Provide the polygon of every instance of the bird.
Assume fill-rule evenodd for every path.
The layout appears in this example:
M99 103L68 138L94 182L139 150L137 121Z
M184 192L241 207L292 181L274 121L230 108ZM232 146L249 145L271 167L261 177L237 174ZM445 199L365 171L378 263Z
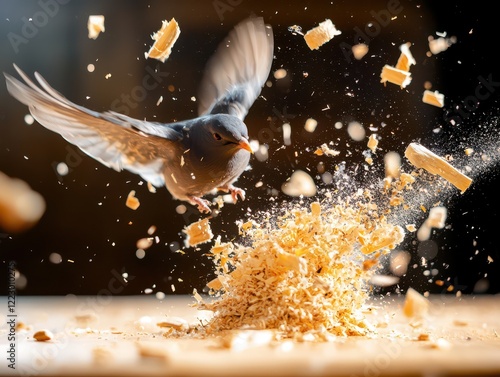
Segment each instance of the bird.
M249 110L259 96L270 72L274 56L274 41L272 27L264 22L262 17L251 16L239 22L219 45L207 63L199 86L197 117L170 123L154 122L136 119L114 111L97 112L72 102L49 85L39 72L34 71L35 83L14 63L14 67L24 83L4 71L8 92L21 103L25 104L36 121L46 128L61 135L64 139L104 165L117 171L127 170L138 175L156 187L166 187L174 199L187 202L196 207L202 213L211 213L210 202L204 196L218 191L229 192L235 204L240 199L245 201L245 191L235 186L235 182L248 167L252 151L249 141L248 130L244 120Z

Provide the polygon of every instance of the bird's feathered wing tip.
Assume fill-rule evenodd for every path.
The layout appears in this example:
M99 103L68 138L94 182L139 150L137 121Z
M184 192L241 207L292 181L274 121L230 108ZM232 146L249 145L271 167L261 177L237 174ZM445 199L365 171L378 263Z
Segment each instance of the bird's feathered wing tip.
M274 50L274 41L272 29L269 25L266 25L261 17L250 17L237 25L220 45L208 64L200 86L198 115L221 113L233 114L243 120L247 114L249 109L260 94L263 86L268 78L272 63Z
M4 72L9 93L19 101L27 106L35 119L46 128L59 134L65 139L78 147L84 152L106 166L118 171L125 169L140 175L146 180L159 187L164 186L163 167L163 161L169 158L169 144L181 137L177 131L156 123L141 121L114 112L99 113L78 105L70 101L50 86L44 78L38 73L34 74L38 84L34 82L18 67L14 64L15 68L23 82Z

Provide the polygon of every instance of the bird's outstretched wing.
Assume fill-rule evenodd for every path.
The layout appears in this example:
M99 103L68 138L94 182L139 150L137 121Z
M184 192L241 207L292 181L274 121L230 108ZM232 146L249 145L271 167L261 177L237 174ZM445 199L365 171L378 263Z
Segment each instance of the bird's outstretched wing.
M118 113L112 112L99 113L78 105L70 101L51 87L40 74L34 73L39 85L35 84L24 72L14 65L24 83L4 72L9 93L18 100L29 107L30 112L36 120L46 128L59 134L65 139L78 147L87 154L105 165L118 171L125 169L140 175L146 180L159 187L164 186L163 169L164 160L171 158L173 151L173 144L183 136L177 129L162 124L138 120Z
M259 94L268 77L272 64L274 47L273 34L270 26L265 25L262 18L252 17L240 22L219 46L216 52L209 62L200 86L198 115L221 113L232 114L243 120Z

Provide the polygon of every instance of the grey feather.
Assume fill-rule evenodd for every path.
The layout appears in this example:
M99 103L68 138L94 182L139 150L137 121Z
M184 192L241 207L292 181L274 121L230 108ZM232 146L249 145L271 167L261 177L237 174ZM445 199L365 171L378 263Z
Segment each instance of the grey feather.
M41 87L37 86L22 70L15 66L20 76L26 84L7 74L5 74L8 92L21 102L29 107L31 113L36 120L47 128L58 133L69 142L77 146L87 154L105 165L118 171L125 169L140 175L156 186L160 187L164 185L162 160L169 158L169 144L181 138L181 134L177 131L148 122L138 121L111 113L102 114L72 103L52 88L39 74L34 74ZM151 134L141 134L132 127L142 130L149 130Z
M204 76L200 86L198 111L200 115L207 114L224 113L234 115L244 121L249 109L260 94L263 86L268 78L273 58L274 43L272 30L270 26L265 25L262 18L256 18L252 17L240 23L231 31L226 39L219 46L216 52L207 65Z

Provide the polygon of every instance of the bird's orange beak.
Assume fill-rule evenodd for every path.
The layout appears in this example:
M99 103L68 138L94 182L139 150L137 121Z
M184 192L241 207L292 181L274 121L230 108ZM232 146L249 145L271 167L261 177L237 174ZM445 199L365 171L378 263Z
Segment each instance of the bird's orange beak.
M253 151L247 139L242 137L239 143L240 148L244 149L253 154Z

